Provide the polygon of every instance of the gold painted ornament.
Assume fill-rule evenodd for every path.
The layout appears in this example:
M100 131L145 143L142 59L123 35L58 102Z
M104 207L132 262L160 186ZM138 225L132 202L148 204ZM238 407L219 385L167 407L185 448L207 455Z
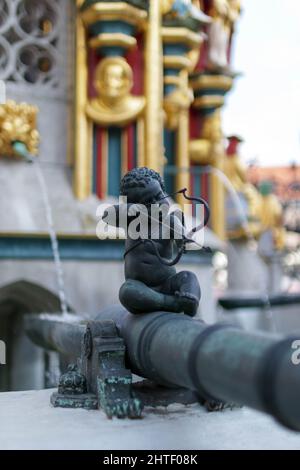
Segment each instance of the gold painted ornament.
M15 101L9 100L6 104L0 105L0 152L1 156L10 157L14 157L18 156L13 147L14 142L20 142L26 145L28 152L33 155L37 155L40 138L37 128L37 119L38 107L24 103L17 104Z

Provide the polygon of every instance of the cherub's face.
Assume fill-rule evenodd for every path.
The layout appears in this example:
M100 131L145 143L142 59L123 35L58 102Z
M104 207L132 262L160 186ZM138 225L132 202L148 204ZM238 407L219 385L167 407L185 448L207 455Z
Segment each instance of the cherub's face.
M165 197L165 194L162 189L160 184L157 180L153 179L151 182L144 187L133 188L128 191L127 200L128 203L132 203L147 204L157 204L161 199ZM162 202L166 203L166 198Z

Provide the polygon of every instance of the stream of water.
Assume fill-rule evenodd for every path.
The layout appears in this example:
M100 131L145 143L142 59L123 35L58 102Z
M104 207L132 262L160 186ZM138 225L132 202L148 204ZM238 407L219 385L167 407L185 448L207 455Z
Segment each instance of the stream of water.
M57 277L58 293L62 314L68 314L68 306L66 297L66 293L63 269L59 251L59 248L57 236L54 224L52 209L50 201L48 189L41 165L37 158L29 154L26 146L23 142L17 141L13 144L14 150L29 163L33 165L41 191L45 212L48 229L54 260L56 276Z

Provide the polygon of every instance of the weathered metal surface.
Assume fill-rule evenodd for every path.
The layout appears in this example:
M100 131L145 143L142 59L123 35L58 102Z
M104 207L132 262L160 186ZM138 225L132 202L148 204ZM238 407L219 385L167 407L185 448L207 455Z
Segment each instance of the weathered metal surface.
M81 370L87 378L88 383L106 381L106 372L111 378L115 376L116 383L121 384L124 376L130 378L130 373L122 364L126 344L127 362L132 371L161 385L172 387L182 387L195 391L204 399L219 402L230 402L251 407L266 412L291 429L300 430L300 409L299 405L300 379L299 367L292 363L292 344L296 337L282 338L261 333L251 334L227 324L216 324L210 326L184 315L161 312L145 315L131 315L121 306L113 306L101 312L91 324L93 329L102 328L102 332L93 342L93 349L96 345L97 356L94 355L94 361L84 359ZM61 351L65 340L70 353L69 331L62 326L60 331L49 321L39 326L36 319L33 326L29 323L28 327L40 332L40 343L48 345L50 336L54 347L57 333L57 344ZM107 399L116 400L121 389L114 389L111 382L105 382L111 387L107 394L103 387L98 387L99 405L107 409ZM132 392L129 379L126 384L126 400L131 400ZM112 334L114 323L121 337ZM79 350L74 347L74 354Z
M81 346L86 330L86 326L83 324L79 324L78 317L74 316L74 320L72 322L63 321L63 317L50 321L43 314L41 317L29 315L26 322L30 326L27 331L31 340L39 346L50 350L54 350L71 357L79 357L81 353Z
M132 316L117 306L106 309L97 316L98 321L109 318L115 321L125 342L130 366L133 371L158 383L181 386L197 391L205 397L224 402L230 402L248 406L269 413L283 424L293 429L300 430L300 408L299 404L300 382L300 369L292 361L292 344L296 337L283 338L261 333L250 334L236 327L225 324L217 324L210 326L182 315L168 314L161 312L139 316Z

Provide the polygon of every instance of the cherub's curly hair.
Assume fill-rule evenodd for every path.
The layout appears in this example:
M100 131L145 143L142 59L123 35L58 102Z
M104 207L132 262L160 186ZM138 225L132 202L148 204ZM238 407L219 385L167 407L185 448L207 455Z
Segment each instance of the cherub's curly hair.
M126 196L129 190L133 188L142 187L146 187L153 179L159 182L161 187L164 192L165 190L165 186L164 182L159 173L153 170L146 167L133 168L135 169L130 171L122 178L120 186L120 193L122 196Z

